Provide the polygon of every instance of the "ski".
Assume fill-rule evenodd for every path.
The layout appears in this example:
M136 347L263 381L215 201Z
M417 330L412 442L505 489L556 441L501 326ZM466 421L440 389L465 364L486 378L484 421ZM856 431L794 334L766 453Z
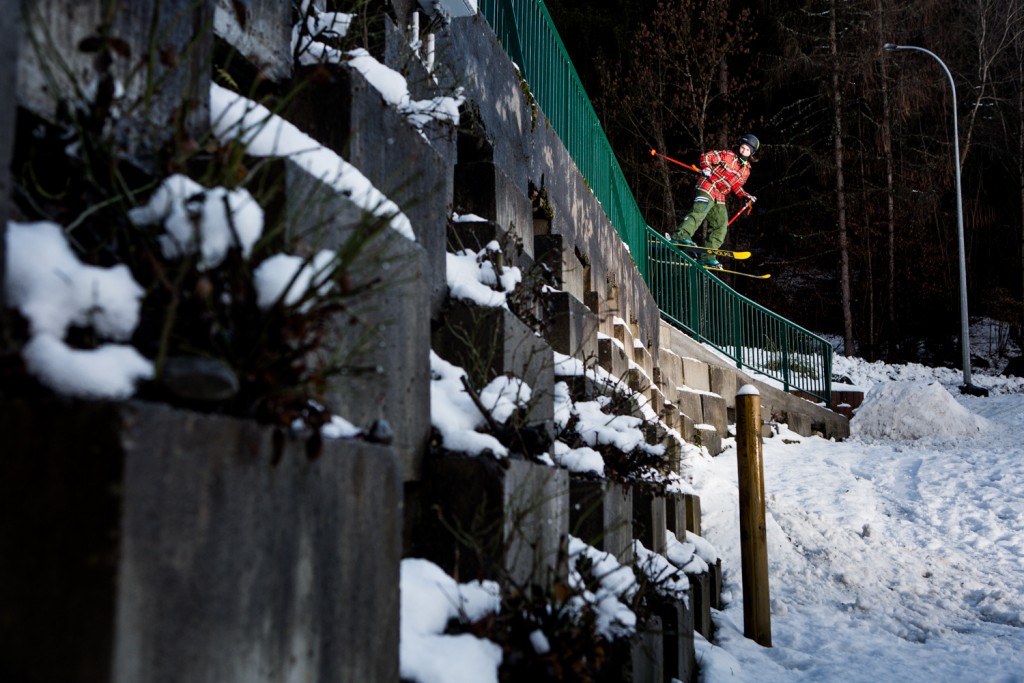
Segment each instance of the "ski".
M672 246L683 251L693 251L699 253L706 253L717 256L722 256L738 260L749 259L753 253L749 251L737 251L721 249L716 249L695 245L686 245L679 242L671 242ZM652 240L650 244L655 244L660 243L656 240Z
M749 259L752 254L750 251L737 251L711 248L702 246L690 245L685 245L681 243L673 242L673 246L682 250L695 250L716 256L722 256L732 258L738 260Z
M725 273L747 277L757 279L768 279L772 276L769 274L759 274L732 270L721 268L717 268L702 266L704 270L713 273L717 272L720 273Z

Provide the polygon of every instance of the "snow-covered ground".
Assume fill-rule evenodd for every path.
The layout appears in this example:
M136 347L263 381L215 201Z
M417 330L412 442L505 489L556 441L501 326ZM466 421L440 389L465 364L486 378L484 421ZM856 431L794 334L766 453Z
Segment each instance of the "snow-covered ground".
M724 610L714 613L715 643L698 642L702 682L891 681L938 683L948 681L1024 682L1024 379L974 374L974 383L992 391L987 398L960 395L961 372L914 365L891 366L838 357L835 370L866 391L866 400L851 423L852 437L842 442L796 435L780 424L778 435L763 442L773 646L766 649L744 638L737 490L737 464L734 444L716 458L691 458L696 488L702 496L704 537L716 546L724 562Z

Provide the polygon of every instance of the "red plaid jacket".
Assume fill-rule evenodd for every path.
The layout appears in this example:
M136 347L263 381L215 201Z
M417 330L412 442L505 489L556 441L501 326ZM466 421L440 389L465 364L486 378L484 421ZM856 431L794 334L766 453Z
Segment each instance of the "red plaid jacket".
M738 197L745 198L750 194L741 188L748 178L750 173L750 165L732 150L719 150L704 152L699 158L701 168L711 168L712 172L710 178L701 176L697 186L698 190L708 193L716 203L725 203L725 197L727 193L734 192Z

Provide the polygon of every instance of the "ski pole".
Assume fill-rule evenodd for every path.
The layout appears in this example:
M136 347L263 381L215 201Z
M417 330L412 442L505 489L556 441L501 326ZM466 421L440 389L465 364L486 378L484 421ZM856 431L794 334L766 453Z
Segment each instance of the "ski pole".
M748 199L743 207L728 221L727 225L731 225L736 219L745 213L749 214L752 208L752 202Z
M700 168L694 165L684 163L672 158L658 152L654 149L650 149L650 154L653 156L659 156L667 160L697 173L701 172Z

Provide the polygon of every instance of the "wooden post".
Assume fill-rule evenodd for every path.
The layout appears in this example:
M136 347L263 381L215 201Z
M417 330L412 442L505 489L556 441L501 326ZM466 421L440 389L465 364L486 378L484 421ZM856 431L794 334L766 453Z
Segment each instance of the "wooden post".
M742 584L744 600L744 635L765 647L771 647L770 607L766 537L765 508L760 407L760 396L756 388L749 384L743 386L736 394L736 438L738 470Z

